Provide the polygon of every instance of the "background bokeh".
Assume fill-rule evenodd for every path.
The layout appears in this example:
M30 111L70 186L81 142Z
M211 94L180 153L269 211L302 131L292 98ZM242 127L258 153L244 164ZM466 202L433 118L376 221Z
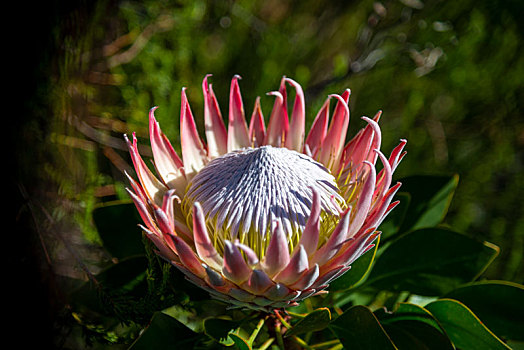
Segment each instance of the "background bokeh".
M352 89L350 137L364 124L360 116L371 116L382 109L383 149L387 154L402 137L408 139L407 155L396 172L396 178L418 174L459 174L460 182L445 222L456 229L500 246L500 254L486 273L486 277L524 283L524 212L522 204L524 193L524 121L522 106L524 99L523 2L517 0L499 1L311 1L268 0L264 1L78 1L52 2L32 10L22 22L31 29L16 54L31 63L24 63L20 91L24 100L16 113L13 136L16 147L15 181L17 228L13 261L23 272L24 280L16 285L22 289L38 290L28 301L44 323L61 305L61 288L98 271L111 261L102 248L90 214L98 205L126 197L124 170L133 173L122 134L136 132L147 154L147 114L150 107L159 106L156 116L175 148L179 146L178 121L181 88L185 86L201 132L203 109L201 82L208 72L223 111L227 110L230 79L238 73L246 111L249 116L258 95L267 120L274 99L265 93L277 89L283 74L299 82L305 89L308 127L327 94Z

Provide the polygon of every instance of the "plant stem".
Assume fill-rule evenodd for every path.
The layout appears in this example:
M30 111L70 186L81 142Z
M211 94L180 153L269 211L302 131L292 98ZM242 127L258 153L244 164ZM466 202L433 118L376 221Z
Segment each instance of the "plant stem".
M255 329L252 333L248 340L249 345L250 344L253 344L254 339L255 339L263 325L264 325L265 319L266 318L262 318L258 323L256 328Z
M281 325L278 321L277 324L275 326L275 330L278 346L279 344L280 349L284 350L284 344L282 335L281 330Z
M342 344L337 344L339 345L336 345L333 347L327 350L340 350L344 348Z
M319 343L309 346L313 349L319 349L327 347L334 345L340 345L340 341L337 339L333 339L335 340L332 340L320 343Z
M282 325L288 329L290 329L292 327L282 316L278 310L274 310L274 312L282 324Z
M270 338L264 342L261 346L261 347L258 348L258 350L265 350L274 342L275 338Z
M306 317L308 315L306 314L301 314L288 311L287 310L287 314L293 317L301 319Z
M293 336L292 339L302 347L305 349L310 350L314 349L305 342L305 341L298 337L297 336Z

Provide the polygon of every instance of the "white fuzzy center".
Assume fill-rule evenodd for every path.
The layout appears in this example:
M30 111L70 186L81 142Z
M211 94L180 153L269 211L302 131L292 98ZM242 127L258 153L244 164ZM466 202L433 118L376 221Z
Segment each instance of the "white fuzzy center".
M319 192L323 211L335 215L339 214L338 203L344 203L334 178L324 166L306 155L288 149L268 146L257 148L246 148L226 154L213 160L202 169L192 180L187 191L185 199L187 204L197 202L201 204L209 226L219 235L227 239L235 239L253 233L265 238L272 228L274 222L279 221L289 238L302 232L310 214L312 201L312 186Z

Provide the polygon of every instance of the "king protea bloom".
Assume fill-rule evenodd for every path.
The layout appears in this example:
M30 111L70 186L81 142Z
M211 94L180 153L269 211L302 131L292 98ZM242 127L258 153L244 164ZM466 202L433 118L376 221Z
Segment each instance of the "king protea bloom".
M189 280L209 292L211 296L227 302L233 307L247 307L264 311L290 306L307 297L326 292L329 283L346 272L357 258L371 248L380 232L376 230L385 217L399 202L391 202L401 183L391 186L393 172L404 155L405 140L401 140L388 158L381 153L381 131L378 124L380 112L373 118L362 117L367 124L345 145L350 115L348 104L350 90L329 96L315 118L309 133L305 135L305 100L301 85L284 76L278 91L268 92L276 99L266 128L259 98L255 101L253 113L247 125L237 75L231 80L228 123L226 127L208 75L203 79L205 142L200 138L184 87L181 94L180 130L181 142L181 158L176 152L156 121L153 107L149 113L149 126L155 176L140 156L136 136L126 139L139 182L129 178L133 190L129 192L145 224L142 228L156 247L158 254L182 271ZM294 104L289 117L286 90L289 86L295 90ZM377 173L375 165L380 158L381 170ZM331 119L330 102L336 102Z

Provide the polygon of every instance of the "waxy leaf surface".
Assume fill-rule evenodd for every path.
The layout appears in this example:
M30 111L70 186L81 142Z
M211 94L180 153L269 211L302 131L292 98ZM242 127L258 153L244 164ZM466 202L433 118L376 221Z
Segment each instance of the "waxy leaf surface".
M495 334L488 329L474 313L463 304L458 301L450 299L442 299L428 304L425 308L435 317L446 331L449 337L457 348L462 349L490 350L505 349L510 349L507 345L500 340Z
M295 325L285 333L286 338L288 336L301 334L309 332L313 332L321 330L327 327L331 320L331 314L328 308L320 308L313 311L306 316L302 319L298 321Z
M482 281L460 287L452 291L445 295L446 298L454 299L459 301L466 305L486 326L501 338L524 341L524 286L515 283L504 281Z
M375 310L375 314L386 331L396 345L401 349L430 349L441 350L448 349L453 350L454 347L444 330L431 314L431 313L420 306L409 303L399 303L393 312L388 312L383 309Z
M377 259L365 284L376 288L397 291L409 291L415 294L427 296L439 296L450 291L463 284L475 280L493 260L498 253L498 248L494 245L476 240L467 236L447 229L437 228L426 228L417 230L403 235L388 245Z
M458 184L458 175L444 176L417 175L404 178L399 180L402 184L400 191L409 193L410 197L410 202L406 212L404 220L400 228L400 233L427 227L432 227L440 223L446 214L452 199L455 190Z
M361 305L357 305L350 308L333 321L329 327L336 335L342 344L346 349L359 350L377 350L375 349L392 350L397 349L384 329L369 308Z
M107 204L96 208L93 212L93 219L104 246L112 256L120 259L136 255L145 253L142 238L142 231L138 225L140 217L134 204L118 202L117 203Z
M144 330L136 341L132 345L129 349L132 350L155 350L177 348L179 349L192 348L195 341L199 335L174 318L165 314L162 312L155 312L149 326Z

